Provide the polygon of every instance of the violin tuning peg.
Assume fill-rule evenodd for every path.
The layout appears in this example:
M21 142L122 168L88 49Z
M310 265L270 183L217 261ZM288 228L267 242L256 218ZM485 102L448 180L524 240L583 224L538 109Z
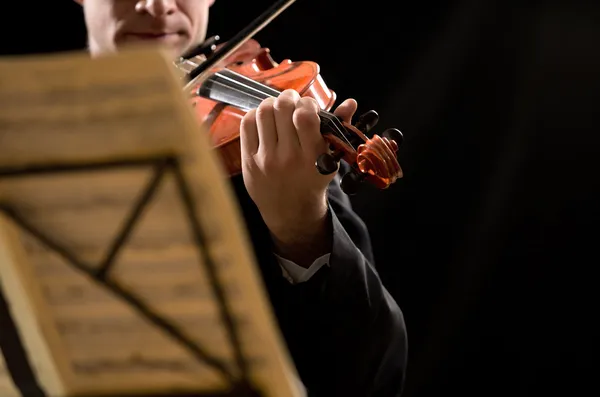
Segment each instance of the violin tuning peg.
M340 182L340 187L345 194L350 195L354 195L357 193L360 186L364 179L364 176L360 174L353 170L351 170L345 174L342 178Z
M399 130L395 128L392 128L385 130L382 134L383 137L394 141L398 147L402 144L404 139L403 135L400 130Z
M374 110L369 110L361 115L356 123L355 127L366 135L367 135L372 128L376 125L379 120L379 114Z
M320 174L324 175L328 175L333 173L337 171L339 167L338 163L339 159L333 154L328 153L324 153L317 158L315 165Z

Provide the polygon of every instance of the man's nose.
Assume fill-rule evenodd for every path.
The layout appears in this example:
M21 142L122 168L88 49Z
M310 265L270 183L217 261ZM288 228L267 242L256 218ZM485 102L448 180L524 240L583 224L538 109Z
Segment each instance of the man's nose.
M176 9L176 0L143 0L139 2L142 3L142 8L147 12L155 17L167 15L174 13Z

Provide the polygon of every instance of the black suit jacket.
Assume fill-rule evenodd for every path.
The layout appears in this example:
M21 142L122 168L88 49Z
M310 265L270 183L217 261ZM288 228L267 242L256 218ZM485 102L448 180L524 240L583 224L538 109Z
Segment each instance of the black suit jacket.
M301 378L310 396L323 397L343 396L348 397L400 397L404 382L407 359L407 342L405 324L401 310L382 284L373 264L374 260L369 235L365 224L352 209L349 198L340 190L338 176L331 184L329 190L330 212L334 236L329 266L323 266L309 281L293 285L283 277L281 268L273 254L273 247L268 231L257 208L248 195L240 176L232 180L250 235L271 302L287 345Z

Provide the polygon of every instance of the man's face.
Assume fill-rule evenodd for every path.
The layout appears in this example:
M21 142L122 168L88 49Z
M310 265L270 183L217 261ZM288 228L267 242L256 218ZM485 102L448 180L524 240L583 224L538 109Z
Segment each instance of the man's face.
M143 42L159 44L172 50L176 56L204 40L206 33L208 21L209 8L215 0L75 0L83 5L90 52L94 56L113 53L127 44Z

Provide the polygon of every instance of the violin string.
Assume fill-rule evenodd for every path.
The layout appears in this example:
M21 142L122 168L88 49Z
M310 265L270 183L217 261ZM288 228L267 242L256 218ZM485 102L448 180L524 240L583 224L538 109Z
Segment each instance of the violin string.
M214 84L229 88L237 92L245 94L255 99L261 100L261 101L272 95L270 95L264 91L260 91L258 88L254 88L237 80L232 77L229 77L219 72L217 72L212 75L214 76L222 78L222 79L231 81L238 85L256 92L266 95L265 97L261 97L253 95L248 92L241 89L236 88L232 86L229 86L216 80L212 76L208 80ZM195 65L194 63L190 61L185 62ZM273 91L278 93L275 89Z
M232 82L238 86L236 87L227 85L226 83L211 79L210 80L215 84L229 88L237 92L243 93L253 98L263 100L269 97L273 97L275 96L270 94L253 87L217 72L213 75L222 79ZM248 91L252 91L265 96L263 97L254 95L249 92ZM240 86L242 88L236 88ZM247 91L244 89L249 89Z
M263 100L269 97L275 97L275 96L248 85L232 77L225 76L221 73L217 72L213 74L242 88L237 88L231 85L215 80L211 77L209 79L213 84L225 87L236 92L244 94L254 99ZM351 147L354 147L342 131L344 131L343 126L338 125L339 121L336 116L321 110L319 112L319 116L325 119L328 123L334 129L333 133L339 138L343 140ZM243 89L246 88L250 90L264 95L264 97L254 95Z
M236 73L228 70L229 77L220 72L216 72L207 80L216 85L221 86L234 91L235 92L244 94L253 99L261 101L269 97L276 97L276 96L251 86L244 82L240 81L244 76L240 76ZM350 147L354 147L343 132L344 130L343 126L337 124L339 121L336 116L327 112L320 110L319 112L319 116L325 119L333 129L334 134L345 141ZM223 82L216 80L215 77L217 77L230 82L234 84L229 85ZM248 91L252 91L264 95L262 96L254 95ZM280 92L270 87L266 87L279 94ZM186 63L194 64L192 61L186 60Z

